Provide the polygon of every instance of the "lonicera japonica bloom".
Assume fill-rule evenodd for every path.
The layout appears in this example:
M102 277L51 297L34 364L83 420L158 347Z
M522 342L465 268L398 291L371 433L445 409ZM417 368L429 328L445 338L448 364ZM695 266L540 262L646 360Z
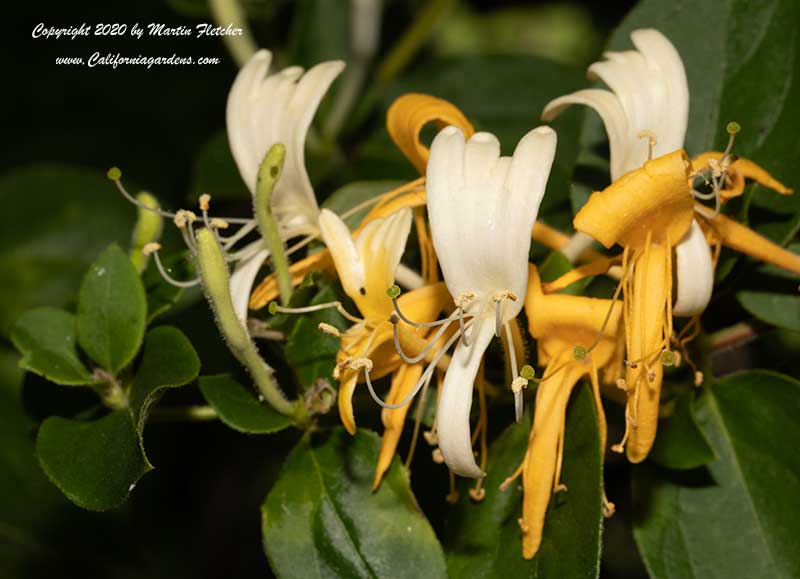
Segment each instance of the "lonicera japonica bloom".
M591 106L601 115L610 141L612 186L593 194L574 219L575 228L610 248L617 243L625 248L622 258L627 364L624 386L628 394L626 439L628 459L636 463L646 458L655 438L662 374L661 356L673 344L672 315L697 316L705 309L712 294L715 259L706 236L741 249L743 238L752 241L751 254L794 269L800 268L800 260L752 232L719 214L719 206L725 189L735 189L745 174L776 188L785 189L762 170L753 170L754 164L731 162L730 147L724 152L701 156L692 163L682 149L688 121L689 92L681 56L667 38L654 29L635 30L630 36L637 50L606 53L606 60L589 66L590 77L603 80L612 90L588 89L560 97L546 105L542 117L549 120L574 103ZM693 188L694 181L703 178L711 185L712 194L701 194ZM695 203L695 199L717 198L716 211ZM733 136L739 127L732 123L729 130Z
M499 141L490 133L476 133L467 141L461 129L451 126L442 130L433 141L427 168L427 204L434 246L462 328L454 335L458 340L442 386L437 415L438 441L444 460L453 472L463 476L479 478L484 476L473 456L469 421L473 387L482 357L493 336L510 331L509 323L521 311L528 281L528 260L532 230L545 189L556 147L556 134L548 127L539 127L526 134L517 145L513 157L501 157ZM516 382L516 354L510 356ZM521 393L517 384L517 404L521 402Z
M229 92L226 116L229 145L243 180L256 199L259 169L269 148L276 143L282 143L286 149L284 168L280 179L274 186L271 196L271 209L277 221L282 239L318 233L317 222L319 211L314 192L305 167L305 144L307 133L320 102L345 65L342 61L323 62L304 72L301 67L293 66L272 74L268 73L272 58L270 51L262 50L255 54L239 72ZM255 277L270 253L261 239L242 249L240 260L231 278L231 289L237 316L244 322L247 316L247 306Z

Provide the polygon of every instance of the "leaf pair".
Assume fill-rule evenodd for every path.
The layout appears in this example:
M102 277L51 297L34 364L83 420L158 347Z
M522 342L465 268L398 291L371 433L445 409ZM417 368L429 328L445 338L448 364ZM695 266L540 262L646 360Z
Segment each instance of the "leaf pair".
M41 466L53 483L75 503L85 508L103 510L120 506L141 476L152 468L144 452L142 436L149 409L166 389L181 386L194 380L199 372L200 362L190 342L178 329L165 325L145 333L148 307L144 288L129 258L117 245L111 245L92 265L84 278L78 297L77 316L56 308L40 308L27 312L12 326L11 339L23 355L20 366L55 383L67 386L88 386L100 392L111 412L94 421L50 417L42 423L37 438L37 453ZM144 341L144 352L134 374L130 367ZM89 371L77 346L97 367Z

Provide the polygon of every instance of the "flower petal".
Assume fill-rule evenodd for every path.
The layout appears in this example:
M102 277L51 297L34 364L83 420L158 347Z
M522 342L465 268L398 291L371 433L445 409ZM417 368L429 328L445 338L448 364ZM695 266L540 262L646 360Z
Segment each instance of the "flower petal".
M327 209L323 209L320 213L318 221L321 236L331 255L344 290L351 297L358 296L360 289L365 287L366 279L364 264L351 236L351 233L346 224L334 213Z
M480 361L494 334L494 324L485 319L477 329L477 335L472 331L469 348L459 341L447 370L442 389L437 412L437 430L440 448L447 465L454 473L466 477L481 478L486 475L476 464L473 453L470 432L470 411L472 404L472 392Z
M546 105L542 118L549 121L571 104L584 104L592 107L601 115L608 135L611 152L611 177L613 182L630 171L640 167L648 158L648 145L640 136L641 131L650 131L656 138L652 156L658 157L682 148L687 127L689 99L688 86L682 61L676 49L664 35L655 29L638 29L630 34L637 51L607 52L605 61L597 62L589 67L589 78L603 80L614 92L596 89L582 90L556 99Z
M499 157L499 144L494 136L487 133L477 133L466 143L461 129L449 127L439 133L432 144L427 176L427 201L433 241L448 288L454 297L464 292L475 292L475 306L496 292L509 291L523 296L527 281L527 266L531 234L554 155L556 139L555 133L549 128L541 127L530 132L519 142L513 158ZM521 302L510 302L504 310L505 320L515 317L521 307Z
M714 268L708 243L697 221L693 220L689 231L682 241L675 246L676 264L675 268L676 284L676 301L672 311L673 315L690 317L703 312L709 303L713 289L714 277Z
M398 97L392 104L387 112L387 129L392 139L397 146L421 174L425 173L430 151L420 140L420 133L424 126L434 121L439 129L449 125L457 126L463 130L468 137L474 133L474 129L462 112L451 103L445 100L425 94L411 93Z
M342 61L334 61L318 64L304 75L301 67L291 67L271 75L267 74L271 60L271 52L263 50L255 54L238 74L229 94L227 106L227 125L230 147L245 184L254 192L258 169L268 149L279 141L287 146L287 154L281 178L273 192L272 205L281 226L308 232L315 232L317 204L304 164L304 151L306 134L319 104L333 81L345 67Z

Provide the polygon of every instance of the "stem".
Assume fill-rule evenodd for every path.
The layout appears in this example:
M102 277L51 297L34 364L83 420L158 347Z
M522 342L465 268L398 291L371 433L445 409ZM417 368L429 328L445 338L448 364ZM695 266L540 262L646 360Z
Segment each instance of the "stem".
M280 234L278 223L273 213L271 203L272 195L275 185L280 177L285 157L285 145L276 142L268 151L259 169L254 202L254 211L260 232L271 255L282 304L287 307L293 288L283 241Z
M248 369L259 391L271 406L281 413L290 416L295 414L297 405L288 400L273 379L273 369L262 359L244 326L237 317L233 306L229 283L229 276L223 253L214 233L210 230L204 228L197 231L197 256L204 288L215 315L218 326L226 341L229 349L239 362Z
M386 85L398 75L407 65L427 40L445 12L455 4L455 0L432 0L426 3L413 22L380 65L377 75L377 80L380 85Z

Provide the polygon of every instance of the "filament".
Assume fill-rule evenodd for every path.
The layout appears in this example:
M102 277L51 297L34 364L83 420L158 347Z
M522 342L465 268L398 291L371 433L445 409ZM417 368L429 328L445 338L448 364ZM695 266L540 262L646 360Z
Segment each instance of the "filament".
M353 322L358 323L364 322L364 320L353 315L348 312L339 301L335 301L316 305L294 308L281 306L274 302L271 303L268 309L271 314L280 313L302 314L309 313L332 308L337 310L347 319Z
M404 351L400 342L397 318L395 317L389 318L393 326L393 336L395 348L405 363L410 364L414 364L422 360L435 345L453 321L453 315L446 319L434 336L418 355L413 357L407 355Z
M185 281L180 281L171 277L164 267L159 256L158 251L152 253L158 270L161 275L167 282L176 287L185 288L193 287L201 283L201 279L199 277L193 280Z
M438 362L444 354L460 337L460 332L456 332L437 353L426 369L413 389L403 400L395 404L389 404L383 401L375 392L368 372L365 366L365 371L366 383L370 394L375 402L383 408L392 409L400 408L408 404L410 400L414 398L427 381L429 383ZM468 330L472 325L473 321L466 325Z

